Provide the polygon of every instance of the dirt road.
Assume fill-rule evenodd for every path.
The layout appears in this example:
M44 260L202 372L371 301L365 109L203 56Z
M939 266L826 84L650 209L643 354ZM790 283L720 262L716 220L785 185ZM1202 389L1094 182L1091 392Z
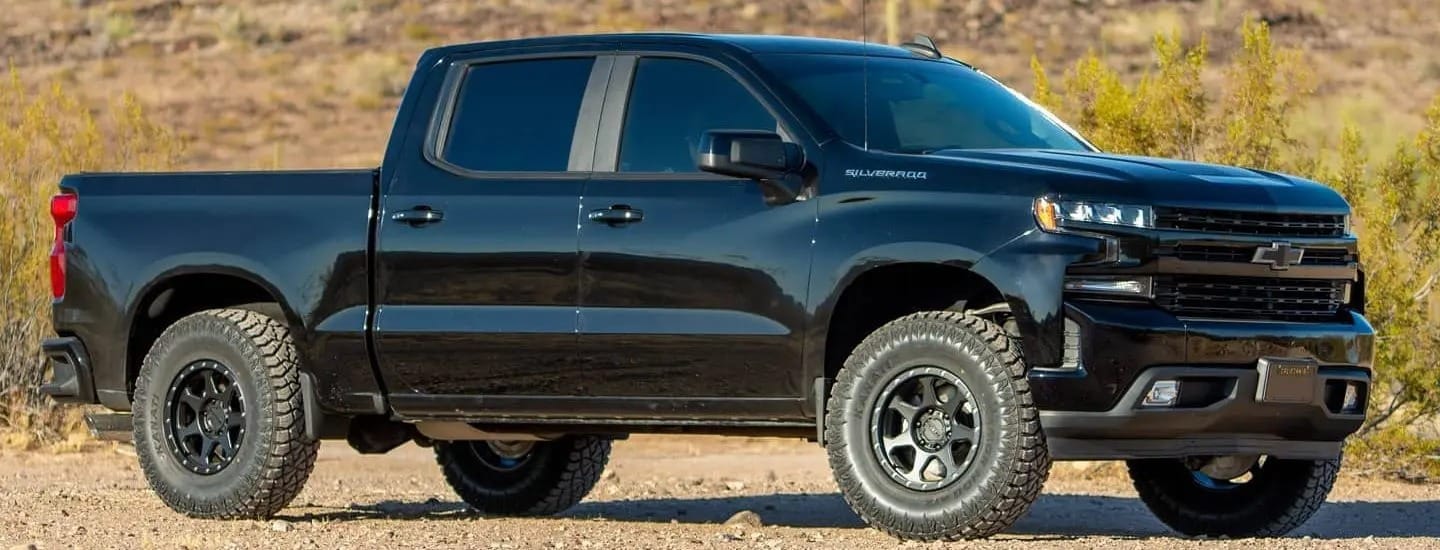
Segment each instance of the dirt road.
M807 443L774 440L639 437L618 443L605 478L587 500L560 519L490 519L468 514L442 480L429 450L408 446L386 456L361 457L341 444L325 444L310 484L275 522L190 520L169 511L149 491L134 461L124 450L65 455L0 454L0 547L163 548L451 548L881 548L925 546L901 543L863 526L836 493L821 450ZM1178 538L1150 517L1121 476L1091 475L1061 463L1041 500L1010 533L990 541L953 545L968 548L1010 548L1025 540L1025 548L1179 548L1202 547L1288 548L1434 548L1440 545L1440 487L1406 485L1344 477L1320 514L1292 538L1278 541L1198 541ZM722 523L743 509L758 513L764 526L727 526Z

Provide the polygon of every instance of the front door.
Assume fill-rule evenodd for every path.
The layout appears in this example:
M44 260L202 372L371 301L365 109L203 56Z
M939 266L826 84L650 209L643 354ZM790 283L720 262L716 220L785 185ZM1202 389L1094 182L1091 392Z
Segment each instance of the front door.
M798 416L808 385L800 371L811 241L815 223L814 203L768 204L757 182L698 172L696 147L704 130L751 129L785 132L770 109L738 79L736 70L698 56L618 55L608 95L629 101L607 101L598 142L594 176L586 184L580 233L581 269L580 370L570 384L575 394L596 397L615 415L726 416L734 420Z
M403 414L480 408L481 395L539 395L563 392L560 379L575 365L578 289L577 212L581 191L589 172L595 129L581 114L589 104L600 105L610 58L562 53L559 57L534 56L454 62L439 97L441 105L426 142L425 161L405 161L383 196L378 244L377 308L374 327L380 367L395 410Z

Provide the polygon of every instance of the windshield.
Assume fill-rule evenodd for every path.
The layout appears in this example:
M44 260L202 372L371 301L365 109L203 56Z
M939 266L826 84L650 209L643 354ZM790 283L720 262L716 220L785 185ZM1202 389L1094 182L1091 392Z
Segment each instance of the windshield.
M981 72L952 61L842 55L788 54L757 55L762 66L809 107L845 141L874 150L923 154L945 149L1036 149L1091 150L1088 145L1047 111ZM868 91L861 83L868 73ZM864 116L869 113L868 135ZM869 109L864 106L868 94Z

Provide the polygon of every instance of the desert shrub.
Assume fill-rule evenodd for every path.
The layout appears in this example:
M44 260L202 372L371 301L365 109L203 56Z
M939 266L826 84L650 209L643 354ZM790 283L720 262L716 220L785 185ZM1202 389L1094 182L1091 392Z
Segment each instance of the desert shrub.
M1206 114L1211 104L1200 81L1207 48L1204 41L1186 50L1176 35L1158 35L1153 43L1156 56L1155 69L1132 86L1123 82L1118 72L1107 66L1093 50L1077 62L1066 74L1062 83L1063 94L1057 94L1050 86L1048 78L1038 60L1031 61L1037 79L1036 100L1062 115L1090 140L1106 150L1133 154L1179 158L1194 160L1201 156L1202 139L1206 137Z
M0 443L17 448L60 442L81 431L76 412L55 406L37 392L47 366L39 352L39 341L50 333L48 255L55 234L49 215L49 199L57 190L56 185L63 174L89 170L150 170L167 168L175 164L181 144L164 128L152 121L135 98L127 95L112 104L109 117L98 118L74 96L57 84L38 90L27 89L14 71L0 86L0 308L0 412Z
M1214 101L1202 81L1208 50L1206 39L1187 48L1176 34L1158 34L1153 41L1154 65L1134 84L1124 82L1119 73L1092 50L1065 72L1059 91L1052 88L1044 68L1037 59L1031 62L1037 79L1036 97L1104 150L1131 154L1211 161L1263 169L1297 169L1305 173L1315 169L1313 157L1291 136L1290 121L1297 108L1311 96L1309 73L1298 51L1276 49L1264 23L1246 22L1242 28L1243 46L1224 73L1225 81L1220 99Z
M1290 119L1297 105L1310 97L1312 91L1308 85L1309 76L1298 50L1278 50L1272 44L1267 24L1246 20L1241 29L1243 46L1226 72L1227 90L1220 109L1220 123L1224 133L1213 156L1222 163L1270 170L1288 168L1282 158L1287 149L1293 151L1297 144L1290 134Z
M1377 330L1378 387L1367 429L1372 429L1393 418L1405 424L1440 413L1440 370L1435 367L1440 354L1440 316L1436 312L1435 288L1440 257L1440 203L1440 162L1433 147L1440 132L1440 97L1436 98L1426 117L1426 126L1413 142L1402 144L1391 156L1371 169L1368 179L1356 190L1357 232L1361 235L1362 257L1367 268L1368 313Z
M1364 475L1373 475L1397 478L1405 481L1435 483L1440 481L1440 445L1440 439L1424 437L1408 427L1397 423L1389 423L1383 427L1370 432L1364 437L1353 439L1347 450L1352 457L1360 457L1360 460L1346 460L1345 467L1348 472Z
M1440 300L1434 291L1440 266L1440 96L1426 113L1426 128L1382 159L1369 159L1362 135L1352 123L1341 127L1333 141L1339 146L1317 150L1292 136L1291 122L1311 95L1309 70L1300 52L1276 48L1264 23L1251 21L1240 28L1243 46L1224 69L1218 97L1212 100L1200 78L1206 67L1206 42L1186 48L1176 36L1159 35L1154 41L1154 65L1137 82L1127 83L1094 52L1067 69L1057 89L1038 60L1032 60L1036 100L1056 112L1105 151L1191 159L1288 172L1316 179L1334 187L1350 202L1366 275L1367 316L1377 330L1374 386L1368 419L1351 448L1376 470L1411 479L1432 479L1440 465L1431 464L1440 444L1412 429L1418 421L1440 413Z

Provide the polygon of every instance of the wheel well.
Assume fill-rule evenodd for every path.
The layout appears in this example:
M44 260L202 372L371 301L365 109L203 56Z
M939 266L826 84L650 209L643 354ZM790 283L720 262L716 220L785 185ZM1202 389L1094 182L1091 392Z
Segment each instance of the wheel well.
M901 263L875 268L859 276L846 288L837 302L827 330L825 357L825 378L834 379L851 351L869 334L887 322L916 312L959 308L974 309L1003 302L1003 297L996 287L984 278L964 268L934 263Z
M133 394L135 382L145 355L164 330L183 317L203 310L241 306L284 320L278 299L260 285L237 276L216 274L192 274L178 276L155 286L144 296L136 309L127 341L126 374L127 391Z

